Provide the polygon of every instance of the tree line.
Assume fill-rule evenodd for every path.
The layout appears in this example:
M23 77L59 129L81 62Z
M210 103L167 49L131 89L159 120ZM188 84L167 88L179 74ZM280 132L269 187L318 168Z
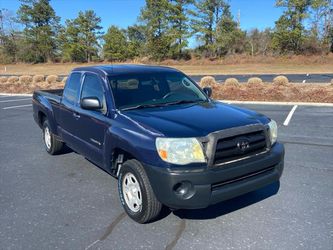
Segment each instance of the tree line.
M75 19L66 20L64 25L60 25L60 18L55 12L49 0L21 0L21 6L15 15L3 8L0 13L0 63L27 62L33 63L48 62L87 62L104 60L111 61L122 61L143 57L158 61L167 59L186 60L193 58L204 58L217 59L233 54L268 55L293 54L320 54L333 52L333 0L276 0L276 8L284 8L281 16L275 23L275 27L263 30L255 29L247 31L241 29L239 19L233 17L230 10L230 3L226 0L146 0L145 5L141 10L136 24L123 29L113 25L109 27L105 33L102 32L101 19L93 10L80 11ZM195 40L196 47L189 46L190 39Z

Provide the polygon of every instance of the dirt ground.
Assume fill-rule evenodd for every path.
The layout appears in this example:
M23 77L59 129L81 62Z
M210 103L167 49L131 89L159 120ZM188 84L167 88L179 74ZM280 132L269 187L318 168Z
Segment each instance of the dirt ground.
M184 61L166 60L160 63L152 62L146 59L135 60L126 62L127 63L132 63L155 64L164 65L176 68L188 74L193 75L231 74L291 74L302 73L306 74L323 73L333 73L333 52L332 54L321 56L294 56L286 57L258 56L254 57L238 55L240 56L230 56L224 59L215 60L203 59L192 59L189 61ZM110 64L106 62L101 62L97 63L63 63L41 64L20 64L0 65L0 74L12 74L23 75L25 74L34 75L38 74L49 75L53 74L58 75L67 75L73 68L83 66L93 65Z

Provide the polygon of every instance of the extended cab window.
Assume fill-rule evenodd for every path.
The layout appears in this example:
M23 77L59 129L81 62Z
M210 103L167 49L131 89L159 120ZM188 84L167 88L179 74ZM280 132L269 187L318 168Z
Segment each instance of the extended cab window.
M105 96L103 88L102 83L99 78L95 75L91 74L86 74L84 79L81 96L81 100L82 98L93 97L98 98L100 102L102 105L102 107L100 111L101 113L106 114L107 109Z
M73 105L76 103L77 103L79 93L80 85L81 73L72 73L70 76L69 80L67 82L66 86L64 90L63 97L64 100Z

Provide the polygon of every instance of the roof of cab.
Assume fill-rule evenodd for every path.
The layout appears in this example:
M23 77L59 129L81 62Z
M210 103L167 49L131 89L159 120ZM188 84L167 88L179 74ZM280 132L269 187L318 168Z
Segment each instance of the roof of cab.
M114 65L107 65L91 66L74 68L72 71L85 71L97 73L100 73L111 76L114 75L130 74L141 73L146 73L167 72L179 72L178 70L173 68L162 66L141 65L129 64L118 64Z

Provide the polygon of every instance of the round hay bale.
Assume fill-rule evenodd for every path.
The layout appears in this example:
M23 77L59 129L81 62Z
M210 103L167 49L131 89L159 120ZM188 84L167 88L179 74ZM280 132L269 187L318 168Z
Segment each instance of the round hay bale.
M32 77L29 75L23 75L19 77L19 81L21 84L25 84L27 85L32 83Z
M248 79L247 83L249 87L260 87L264 85L262 79L258 77L252 77Z
M7 77L0 77L0 84L4 84L7 83L8 79Z
M212 87L217 84L215 78L211 76L203 76L205 77L201 78L200 83L201 88L208 87Z
M50 75L46 77L46 81L49 85L50 84L57 82L58 78L58 76L56 75Z
M235 78L227 78L225 81L224 85L227 87L237 87L237 89L240 85L237 79Z
M249 84L262 84L263 83L261 79L262 78L256 77L252 77L248 79L247 82Z
M33 83L37 83L42 82L45 80L45 76L43 75L34 75L33 78Z
M11 84L18 83L19 81L19 77L15 76L12 76L8 78L7 82Z
M285 86L289 84L289 81L287 77L282 75L278 76L273 79L273 84L279 86Z

